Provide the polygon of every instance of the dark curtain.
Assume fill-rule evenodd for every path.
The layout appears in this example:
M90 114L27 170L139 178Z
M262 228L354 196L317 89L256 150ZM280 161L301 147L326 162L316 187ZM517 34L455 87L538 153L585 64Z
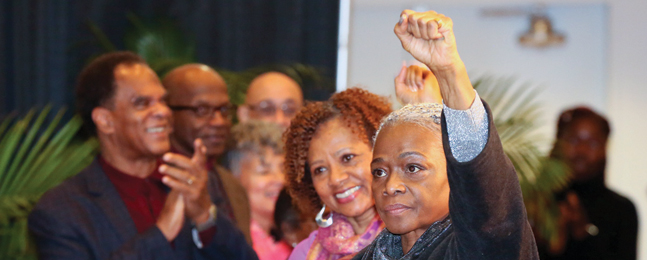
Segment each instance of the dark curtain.
M67 0L0 0L0 116L12 111L24 112L32 107L52 104L56 107L67 106L73 108L75 78L85 64L102 50L87 24L90 20L98 25L118 48L123 49L123 36L129 25L125 14L130 11L142 18L170 17L196 42L196 54L198 61L220 68L237 71L269 63L302 63L323 69L325 76L334 80L336 69L339 1L329 0ZM312 96L308 99L322 99L328 97Z

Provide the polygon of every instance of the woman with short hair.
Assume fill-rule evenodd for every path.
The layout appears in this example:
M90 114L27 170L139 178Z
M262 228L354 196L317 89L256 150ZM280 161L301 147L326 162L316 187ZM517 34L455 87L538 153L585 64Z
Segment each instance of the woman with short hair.
M504 153L488 107L479 98L471 84L464 65L458 54L451 19L433 11L421 13L405 10L401 15L401 20L395 27L395 32L401 41L403 48L428 67L437 79L444 105L428 103L410 104L388 115L382 122L376 135L371 166L373 177L372 191L377 211L386 225L385 231L353 259L538 259L536 245L528 222L516 173L513 165ZM396 88L400 100L412 103L423 100L429 92L421 85Z

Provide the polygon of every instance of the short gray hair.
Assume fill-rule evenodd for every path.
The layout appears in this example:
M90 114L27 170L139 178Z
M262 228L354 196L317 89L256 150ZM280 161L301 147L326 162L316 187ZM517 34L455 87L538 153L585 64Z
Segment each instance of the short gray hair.
M382 119L379 127L373 139L376 140L381 130L388 126L393 126L405 123L412 123L417 124L439 134L440 134L441 130L440 126L442 109L443 109L443 105L435 103L420 103L416 104L409 104L397 110L392 112Z
M283 131L281 127L275 123L251 120L244 123L240 123L233 127L231 137L230 149L227 154L227 164L232 173L237 177L240 173L240 164L246 153L250 152L257 153L261 153L264 148L271 148L275 153L279 154L284 153L284 143L282 140L282 135Z

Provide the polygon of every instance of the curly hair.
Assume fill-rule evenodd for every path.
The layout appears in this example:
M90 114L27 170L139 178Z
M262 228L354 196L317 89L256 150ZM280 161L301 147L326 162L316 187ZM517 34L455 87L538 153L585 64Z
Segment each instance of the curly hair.
M309 147L312 139L320 125L334 118L340 117L345 123L348 128L368 145L373 146L372 137L378 129L381 119L392 111L391 105L386 98L373 94L365 90L357 88L351 88L342 92L335 94L327 101L312 102L303 107L291 122L290 126L284 135L286 154L285 164L286 174L286 183L288 191L303 214L315 212L323 203L315 191L307 161Z

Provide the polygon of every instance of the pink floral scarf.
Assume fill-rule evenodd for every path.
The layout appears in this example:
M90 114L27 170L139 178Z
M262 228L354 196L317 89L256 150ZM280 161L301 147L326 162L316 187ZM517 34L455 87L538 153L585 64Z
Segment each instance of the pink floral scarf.
M363 234L356 235L351 225L345 217L340 214L333 213L333 224L326 228L319 228L316 237L311 246L306 259L311 260L337 260L345 256L357 253L372 242L378 234L382 231L385 226L377 214L376 215Z

